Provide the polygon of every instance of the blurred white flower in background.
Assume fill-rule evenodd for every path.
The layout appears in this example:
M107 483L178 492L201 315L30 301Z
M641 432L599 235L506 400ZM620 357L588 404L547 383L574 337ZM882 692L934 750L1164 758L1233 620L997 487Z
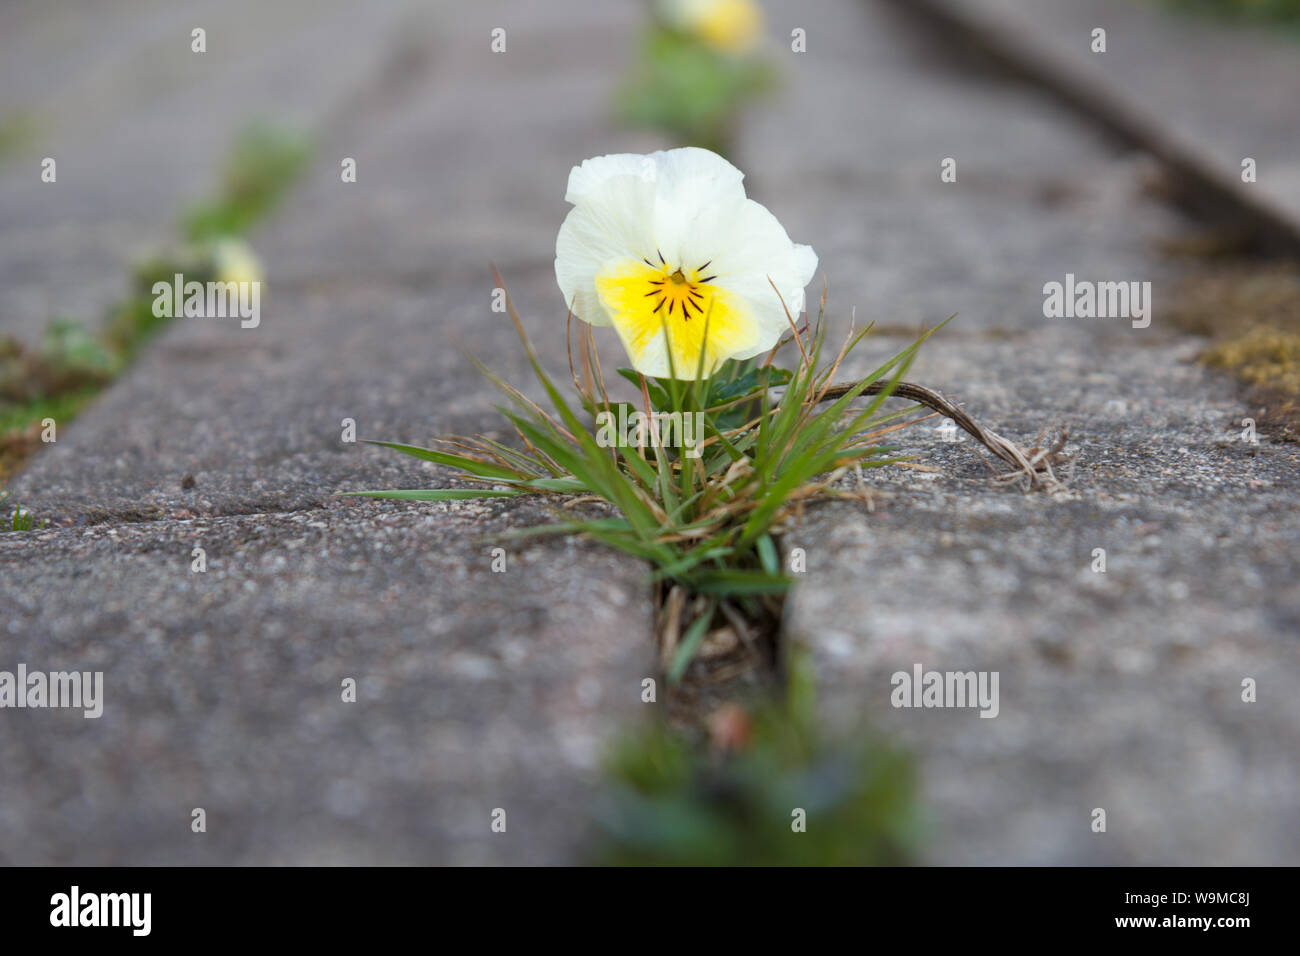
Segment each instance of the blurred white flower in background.
M693 35L714 48L729 53L741 53L754 49L763 33L764 20L762 11L753 0L660 0L658 8L663 21L675 29Z

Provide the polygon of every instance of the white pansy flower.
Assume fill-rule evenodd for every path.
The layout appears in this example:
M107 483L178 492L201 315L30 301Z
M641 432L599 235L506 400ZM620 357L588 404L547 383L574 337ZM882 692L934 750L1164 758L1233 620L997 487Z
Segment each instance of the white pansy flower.
M665 20L675 28L695 36L714 48L729 53L740 53L751 49L757 44L763 29L763 13L754 0L660 0L658 7Z
M230 236L213 241L211 248L211 260L216 279L223 282L259 282L264 280L262 265L256 254L248 244L242 240Z
M793 244L782 226L766 208L745 196L741 171L711 151L691 147L640 155L618 154L589 159L570 173L566 200L574 205L561 227L556 243L556 279L574 315L594 325L613 325L637 370L649 376L695 379L703 351L703 375L708 378L724 360L749 358L770 350L789 327L786 310L795 317L805 309L804 290L816 270L817 258L810 246Z

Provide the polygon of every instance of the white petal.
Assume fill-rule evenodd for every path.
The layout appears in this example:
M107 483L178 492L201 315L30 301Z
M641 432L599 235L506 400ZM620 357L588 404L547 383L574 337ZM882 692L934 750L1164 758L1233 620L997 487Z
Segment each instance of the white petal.
M697 220L684 252L690 266L695 267L711 260L705 273L715 276L713 284L745 299L750 305L756 320L764 326L768 349L789 327L786 310L796 319L805 307L805 289L815 273L818 261L811 247L792 243L784 229L768 210L752 199L739 204L709 211Z
M687 147L654 154L657 169L655 220L656 239L665 255L676 265L680 265L680 246L689 239L696 219L710 209L723 209L745 201L742 172L717 154L701 148Z
M577 205L590 196L598 192L608 181L620 177L637 176L652 182L656 176L653 154L649 156L638 154L612 154L585 160L580 166L573 167L570 173L565 199L569 203Z
M633 212L641 217L635 228L636 246L620 249L618 259L628 256L645 257L657 262L659 252L675 265L680 265L679 247L691 233L693 221L708 208L744 202L743 173L720 156L702 148L687 147L643 155L615 154L589 159L571 170L565 199L579 207L590 205L613 211L614 218L624 219ZM643 190L649 190L653 196L651 207L646 208ZM622 235L629 232L625 225L616 231ZM627 193L635 193L635 201L629 202ZM604 211L600 215L608 221L610 216Z
M632 363L635 369L645 375L658 378L666 378L670 376L671 366L667 357L667 342L662 336L656 336L641 354L640 360ZM623 344L630 357L633 353L625 339ZM616 328L621 340L623 334Z
M611 321L600 304L594 283L595 277L612 263L634 256L653 255L652 225L654 204L654 183L635 175L613 174L569 212L557 235L555 268L557 280L567 307L571 307L575 316L595 325L608 325Z

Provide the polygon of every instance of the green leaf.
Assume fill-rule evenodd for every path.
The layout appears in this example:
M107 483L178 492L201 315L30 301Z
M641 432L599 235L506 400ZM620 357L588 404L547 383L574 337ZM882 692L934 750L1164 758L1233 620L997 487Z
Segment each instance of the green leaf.
M765 570L770 576L780 576L780 564L776 548L770 534L764 533L758 537L756 544L759 556Z
M678 682L698 650L707 632L717 605L717 601L712 601L703 613L692 622L675 652L668 674L668 680L672 685Z
M648 377L644 377L647 392L654 408L661 410L667 408L669 404L668 394L660 380ZM630 382L640 391L643 376L634 369L622 368L617 370L618 374Z
M766 571L743 569L726 569L722 570L704 572L692 578L692 584L698 593L726 596L743 594L782 593L788 590L792 582L787 578L779 574L771 574Z
M577 478L569 477L561 478L538 478L511 482L527 488L555 492L581 493L587 491L586 485Z
M646 489L650 489L655 486L657 479L655 471L636 448L620 449L620 458L632 471Z
M790 370L771 366L757 368L711 391L709 399L710 407L743 397L758 390L787 385L795 374Z
M461 455L436 451L407 444L369 440L362 440L366 443L386 447L417 458L452 467L459 468L471 474L481 477L514 480L519 480L533 477L519 474L519 472L494 463L487 462Z

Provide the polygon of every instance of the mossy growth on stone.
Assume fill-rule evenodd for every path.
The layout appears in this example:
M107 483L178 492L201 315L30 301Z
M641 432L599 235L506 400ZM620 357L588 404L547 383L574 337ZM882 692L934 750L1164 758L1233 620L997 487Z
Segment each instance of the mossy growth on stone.
M1176 292L1170 316L1178 327L1211 338L1199 358L1205 364L1228 371L1249 387L1248 400L1264 408L1263 425L1272 428L1277 439L1300 442L1300 267L1293 263L1239 263L1210 267L1183 281Z

